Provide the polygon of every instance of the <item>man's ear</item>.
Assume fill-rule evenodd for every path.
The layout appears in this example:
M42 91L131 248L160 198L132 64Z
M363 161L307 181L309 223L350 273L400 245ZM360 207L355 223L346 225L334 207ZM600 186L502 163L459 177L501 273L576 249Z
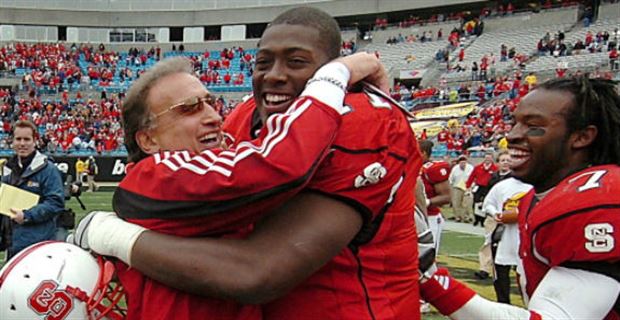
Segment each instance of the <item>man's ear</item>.
M152 154L157 153L160 149L159 145L156 138L154 138L149 130L139 130L135 135L136 141L141 150L147 154Z
M586 148L592 144L596 138L598 134L598 130L596 126L590 125L585 128L580 130L575 131L572 135L572 140L571 147L575 149L579 149Z

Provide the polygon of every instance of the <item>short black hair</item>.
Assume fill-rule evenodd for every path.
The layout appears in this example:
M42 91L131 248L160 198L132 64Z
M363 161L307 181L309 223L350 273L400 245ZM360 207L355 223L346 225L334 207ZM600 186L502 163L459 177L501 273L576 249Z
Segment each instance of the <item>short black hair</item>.
M579 76L554 79L540 85L539 88L556 91L563 91L571 93L574 99L572 109L565 115L569 134L592 125L596 127L598 131L597 136L589 149L590 165L613 164L620 165L620 96L618 92L618 82L604 79L589 79L588 74Z
M428 140L420 140L419 143L420 151L427 154L430 158L434 144L432 141Z
M334 59L340 56L340 51L342 43L341 31L336 20L324 11L310 7L297 7L288 10L279 15L269 24L267 28L276 25L286 24L295 25L308 26L314 28L318 31L327 55L330 59Z

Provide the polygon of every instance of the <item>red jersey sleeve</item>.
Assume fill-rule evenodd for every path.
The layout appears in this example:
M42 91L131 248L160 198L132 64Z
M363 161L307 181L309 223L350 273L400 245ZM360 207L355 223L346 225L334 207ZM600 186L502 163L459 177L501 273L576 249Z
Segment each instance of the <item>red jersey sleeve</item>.
M363 216L365 223L368 223L384 211L391 203L402 184L405 176L417 177L421 166L421 159L416 140L404 113L387 99L371 93L365 92L347 95L345 106L350 111L343 115L343 123L330 153L308 186L312 190L343 201L356 208Z
M233 211L241 220L265 210L265 206L247 207L252 203L271 198L305 186L327 153L341 121L341 116L332 108L311 97L302 97L285 113L269 117L262 133L256 140L242 142L227 150L207 150L199 154L191 154L187 152L162 152L139 162L128 172L115 193L113 202L115 211L123 218L136 219L168 219L202 217L230 211L242 207L246 209ZM210 232L209 224L205 223L201 232Z

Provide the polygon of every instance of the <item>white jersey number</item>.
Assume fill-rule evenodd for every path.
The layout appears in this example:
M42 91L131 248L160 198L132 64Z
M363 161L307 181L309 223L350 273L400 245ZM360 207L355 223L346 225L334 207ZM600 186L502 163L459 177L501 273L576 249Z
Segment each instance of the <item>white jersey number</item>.
M391 107L390 103L385 100L384 98L377 95L376 94L367 92L368 97L370 98L370 102L372 106L376 108L380 108L391 109Z
M584 229L584 233L585 237L588 241L585 243L585 247L589 252L594 253L605 253L609 252L613 250L615 245L615 240L612 235L614 230L613 226L608 223L596 223L587 225Z
M598 170L594 171L586 172L575 177L568 181L571 183L585 176L590 175L590 177L586 182L586 183L578 187L576 191L581 192L600 187L600 182L601 178L608 172L605 170Z

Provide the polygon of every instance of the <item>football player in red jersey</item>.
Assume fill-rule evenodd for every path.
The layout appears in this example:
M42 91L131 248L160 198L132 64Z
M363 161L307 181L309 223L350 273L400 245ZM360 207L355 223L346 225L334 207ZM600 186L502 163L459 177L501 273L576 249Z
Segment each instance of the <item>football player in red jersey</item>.
M302 193L286 203L255 227L246 239L197 239L177 238L151 232L141 232L125 251L133 267L161 283L197 294L227 298L249 303L263 303L262 314L265 319L419 319L419 301L416 236L412 215L414 203L412 192L421 164L417 143L407 120L407 114L388 98L376 91L367 88L362 91L349 94L344 101L348 111L343 116L339 133L326 160L321 163L315 175ZM341 44L339 31L336 21L320 10L309 8L295 8L282 14L271 23L260 40L253 79L254 97L237 107L227 119L225 126L231 145L240 145L268 128L264 126L267 115L286 111L303 89L308 79L321 65L338 56ZM92 219L87 234L100 240L88 241L100 253L116 256L119 246L126 246L105 235L105 229L127 229L128 223L109 216L102 219Z
M450 173L450 165L444 161L431 161L430 158L433 146L433 142L426 140L421 140L419 144L424 163L422 167L420 176L424 184L427 201L427 212L429 224L434 239L436 253L439 249L441 235L444 220L441 214L440 206L450 203L451 196L450 191L450 186L448 182L448 178Z
M133 162L128 165L128 173L115 193L113 206L120 217L152 230L182 236L228 236L285 200L291 197L307 184L321 159L326 155L338 129L347 80L356 81L369 73L375 77L381 74L381 64L373 55L361 53L340 59L319 69L296 102L285 112L268 118L268 127L257 139L226 149L221 148L221 119L213 107L214 99L194 75L191 63L183 58L166 59L149 70L134 83L123 104L124 127L127 134L129 157ZM208 314L218 319L259 317L260 309L250 306L243 307L232 301L206 299L177 291L145 277L135 269L119 262L117 269L120 281L124 284L127 293L128 319L151 319L186 318L195 313ZM301 159L289 157L290 150L296 150ZM152 308L146 306L155 301L165 301ZM124 233L114 238L121 239L130 233ZM249 197L252 207L245 205ZM318 122L323 123L319 128L313 125Z
M528 310L485 300L451 277L443 268L421 284L422 295L442 312L454 319L620 319L618 299L620 292L620 231L620 138L620 99L616 82L579 76L571 78L555 79L541 85L524 97L514 114L516 123L508 136L514 177L535 186L519 204L519 220L521 271L521 285Z
M433 142L427 140L423 140L419 142L420 149L424 163L421 170L420 178L424 186L424 190L426 198L426 211L428 226L431 232L434 244L434 249L435 256L439 250L444 220L441 211L440 206L450 203L451 197L451 189L448 180L450 169L450 165L444 161L431 161L430 157L432 153ZM422 300L421 312L430 312L430 305Z

